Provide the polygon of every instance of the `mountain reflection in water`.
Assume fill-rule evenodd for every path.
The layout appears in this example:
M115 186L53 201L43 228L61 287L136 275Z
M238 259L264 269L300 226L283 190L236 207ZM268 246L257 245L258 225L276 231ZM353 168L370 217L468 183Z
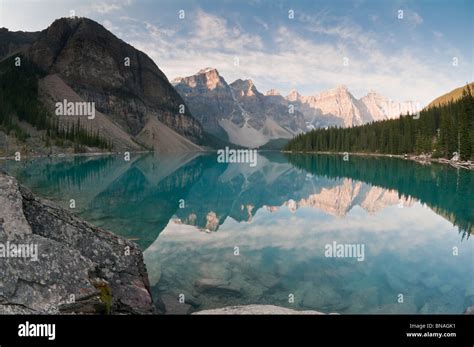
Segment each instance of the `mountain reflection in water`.
M5 169L38 194L68 207L70 198L76 200L76 213L90 222L136 241L144 251L154 297L158 306L170 313L187 313L197 310L240 304L272 304L298 309L311 309L326 312L358 313L461 313L474 300L473 247L469 236L473 230L474 212L474 173L439 165L423 166L413 162L393 158L371 158L351 156L349 162L332 155L285 155L269 152L259 156L256 168L245 164L219 164L215 155L186 154L169 156L147 154L134 156L128 163L120 156L62 158L3 163ZM334 243L365 244L365 260L361 262L350 258L325 258L324 245ZM404 293L404 304L396 302L399 293ZM179 294L184 294L185 304L178 304ZM294 303L287 302L290 294L294 295ZM459 255L453 256L453 247L457 247Z

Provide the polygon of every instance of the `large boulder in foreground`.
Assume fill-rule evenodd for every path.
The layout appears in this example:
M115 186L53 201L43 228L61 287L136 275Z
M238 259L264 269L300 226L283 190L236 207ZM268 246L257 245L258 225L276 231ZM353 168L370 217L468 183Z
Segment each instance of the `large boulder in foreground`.
M203 315L314 315L325 314L318 311L305 310L307 311L299 311L278 306L270 305L245 305L241 306L231 306L217 309L203 310L192 314Z
M107 313L118 314L145 314L154 313L154 307L150 292L148 277L141 250L133 243L81 220L69 212L45 200L37 198L27 189L19 185L15 179L0 171L0 274L0 314L51 314L72 313L95 314Z

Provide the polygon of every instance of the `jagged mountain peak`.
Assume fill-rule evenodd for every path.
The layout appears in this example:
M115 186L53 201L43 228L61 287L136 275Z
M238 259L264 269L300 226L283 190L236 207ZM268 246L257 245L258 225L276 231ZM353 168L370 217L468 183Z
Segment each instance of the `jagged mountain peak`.
M349 90L347 86L343 85L339 85L334 88L330 89L319 94L317 94L322 96L329 95L348 96L353 97Z
M209 67L199 70L197 74L214 74L219 75L219 73L217 69L216 68Z
M128 71L132 70L140 65L145 65L154 70L160 80L168 81L164 74L148 56L117 37L98 22L84 17L75 17L71 18L61 18L56 20L47 28L39 33L39 37L29 50L28 55L35 63L48 72L64 72L64 75L75 75L75 77L90 78L89 82L93 80L99 81L101 76L96 75L96 69L88 70L80 66L87 65L98 65L108 67L101 58L107 57L107 62L115 61L114 71L123 76ZM124 58L129 58L130 62L129 68L124 63ZM108 80L103 82L115 84L119 81ZM113 71L107 71L110 75Z
M233 82L230 86L242 96L253 96L261 94L259 92L256 88L253 81L250 79L243 80L241 79L237 79L237 80Z
M177 77L173 79L173 81L172 79L170 83L174 86L180 83L184 80L184 77Z
M255 85L251 79L244 79L246 80L240 79L238 79L231 83L231 85L235 88L250 88Z
M376 91L372 89L366 94L369 95L379 95L381 94Z
M227 84L223 78L220 75L217 69L211 67L207 67L198 71L196 74L190 76L184 77L180 77L173 79L172 83L175 87L179 85L186 88L200 88L206 90L213 90L217 88L228 88Z
M367 99L378 100L386 100L390 99L381 94L375 91L371 90L366 95L359 99L362 101Z
M286 97L287 100L290 101L299 101L301 99L301 95L299 94L297 90L294 89L290 91L290 92Z
M333 89L340 91L348 91L348 87L345 85L338 85Z
M267 96L281 96L281 94L278 90L274 89L272 89L268 90L265 94Z
M346 85L338 85L333 88L308 96L303 96L294 89L284 98L277 89L270 89L264 94L260 93L251 79L238 79L223 88L219 88L213 91L208 88L200 88L196 76L204 76L206 83L209 75L218 76L214 68L205 68L189 80L182 79L176 88L189 104L192 111L210 132L220 137L225 131L230 141L242 145L258 145L271 138L287 138L289 135L319 127L336 126L350 126L359 125L372 121L398 117L401 108L398 103L393 103L387 98L374 91L369 92L364 98L358 99L351 93ZM296 111L295 115L289 112L290 103ZM244 134L247 129L253 131Z
M259 92L252 79L238 79L230 84L226 83L222 76L218 76L224 87L212 90L199 84L200 81L207 82L207 76L214 69L202 69L202 73L182 79L174 86L185 100L192 114L197 117L207 131L218 137L239 145L253 148L261 146L274 139L289 139L306 127L303 114L299 112L289 113L287 102L277 91L270 91L270 95L265 95Z
M307 96L301 96L298 92L294 90L287 96L287 100L291 102L296 102L305 116L306 122L306 127L308 130L316 127L322 127L338 125L339 126L351 126L361 124L366 121L364 117L366 111L360 109L359 101L351 94L346 85L339 85L331 89L315 94Z
M413 113L417 111L418 109L417 103L412 101L397 102L379 93L374 91L370 91L367 95L363 97L358 101L365 106L367 114L375 121L398 118L401 114Z

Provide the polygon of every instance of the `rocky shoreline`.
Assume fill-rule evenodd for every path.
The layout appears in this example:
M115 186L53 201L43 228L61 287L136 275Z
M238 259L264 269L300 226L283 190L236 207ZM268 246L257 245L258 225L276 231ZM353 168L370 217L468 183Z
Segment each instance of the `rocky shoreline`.
M441 164L450 165L456 168L460 168L470 170L474 170L474 162L470 161L450 160L443 158L433 158L427 155L397 155L393 154L371 153L347 152L328 152L324 151L316 152L289 151L288 151L282 151L282 153L297 154L318 154L341 155L349 155L372 157L383 157L396 158L415 161L421 164L425 164L437 163Z
M115 151L111 152L107 152L94 152L72 153L66 152L62 153L46 154L39 154L21 155L21 159L30 159L51 158L59 158L82 157L89 157L110 156L124 154L124 152L117 152ZM140 154L153 153L153 151L129 151L130 154ZM0 156L0 160L15 160L15 156Z
M150 314L155 312L142 252L134 243L81 220L68 211L50 202L36 197L26 188L18 184L16 179L0 171L0 274L0 314ZM35 248L36 260L33 256Z

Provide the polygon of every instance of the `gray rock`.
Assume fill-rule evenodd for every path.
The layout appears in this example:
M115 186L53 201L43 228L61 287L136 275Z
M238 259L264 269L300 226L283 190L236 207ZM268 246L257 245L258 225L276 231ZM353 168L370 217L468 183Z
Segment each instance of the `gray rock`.
M231 306L217 309L205 310L193 313L197 315L312 315L325 314L318 311L299 311L278 306L270 305L245 305L243 306Z
M174 296L166 294L161 296L161 299L165 307L165 312L166 314L170 314L185 315L190 313L192 309L192 305L189 304L185 302L184 303L180 303L177 296Z
M23 200L17 183L15 179L9 176L5 176L0 179L0 209L1 226L8 239L11 239L19 235L31 234L31 229L22 211L22 204Z
M37 198L27 189L18 185L14 178L0 172L0 245L30 246L30 250L37 249L37 260L33 258L34 251L27 256L19 257L0 255L0 314L21 313L109 313L146 314L155 312L150 292L147 273L142 254L137 245L79 219L69 212L48 201Z
M217 279L203 278L205 279L199 279L195 282L194 286L197 292L201 293L205 293L209 295L222 296L241 296L241 289L235 286L230 284L230 282Z

